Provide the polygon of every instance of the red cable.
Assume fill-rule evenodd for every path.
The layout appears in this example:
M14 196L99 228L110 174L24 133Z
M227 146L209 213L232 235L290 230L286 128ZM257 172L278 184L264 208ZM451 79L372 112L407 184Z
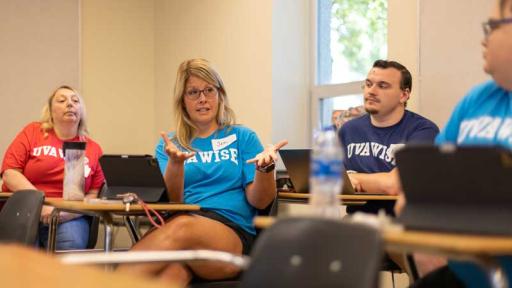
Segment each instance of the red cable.
M148 207L148 206L145 202L140 199L138 199L139 204L142 206L145 212L145 213L152 225L158 228L161 228L165 223L164 219L161 216L157 211L153 209ZM160 223L161 224L156 223L151 215L151 213L157 217Z
M130 203L136 203L140 204L152 225L158 228L161 228L165 223L164 219L161 216L157 211L149 207L143 200L139 198L137 194L133 193L129 192L131 193L127 193L123 194L117 196L119 197L123 197L123 203L127 204ZM157 217L160 223L160 224L156 223L151 215L152 213Z

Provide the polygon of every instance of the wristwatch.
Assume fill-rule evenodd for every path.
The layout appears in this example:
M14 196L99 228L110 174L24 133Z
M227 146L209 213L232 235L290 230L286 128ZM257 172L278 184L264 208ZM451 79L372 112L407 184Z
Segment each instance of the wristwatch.
M256 168L257 170L258 171L262 173L268 173L272 172L275 168L275 163L273 160L271 163L267 165L262 167L258 167Z

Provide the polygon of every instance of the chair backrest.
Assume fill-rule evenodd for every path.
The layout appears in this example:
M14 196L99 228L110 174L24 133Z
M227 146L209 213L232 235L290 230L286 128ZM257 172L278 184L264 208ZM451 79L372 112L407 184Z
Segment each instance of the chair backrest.
M96 247L98 236L100 218L96 216L86 216L89 223L89 236L88 241L86 247L86 249L93 249Z
M44 193L36 190L21 190L14 193L6 202L4 207L0 212L0 242L14 242L29 245L34 245L37 238L40 216L42 207L44 200Z
M316 218L286 218L278 221L260 235L251 254L251 265L242 277L241 288L256 287L344 287L357 288L376 287L378 272L382 256L382 242L379 232L369 227L340 221Z

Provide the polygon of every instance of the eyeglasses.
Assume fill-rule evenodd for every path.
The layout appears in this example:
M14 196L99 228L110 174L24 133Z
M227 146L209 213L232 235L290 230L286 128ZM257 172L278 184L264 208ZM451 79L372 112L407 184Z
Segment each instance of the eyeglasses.
M201 97L200 96L202 92L205 97L205 98L212 99L217 96L218 91L217 90L216 88L212 87L207 87L201 90L197 89L190 89L185 92L186 97L191 100L197 100Z
M512 22L512 16L511 18L495 19L490 19L487 21L482 23L482 25L485 37L488 37L491 33L493 31L501 26L501 25L506 24L511 24Z

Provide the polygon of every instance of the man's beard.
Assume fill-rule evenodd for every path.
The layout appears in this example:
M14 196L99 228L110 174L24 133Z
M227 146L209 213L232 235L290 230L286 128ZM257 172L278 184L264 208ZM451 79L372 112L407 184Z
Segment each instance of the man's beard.
M379 113L379 111L377 109L373 108L368 108L365 106L364 108L367 113L371 115L374 115Z

